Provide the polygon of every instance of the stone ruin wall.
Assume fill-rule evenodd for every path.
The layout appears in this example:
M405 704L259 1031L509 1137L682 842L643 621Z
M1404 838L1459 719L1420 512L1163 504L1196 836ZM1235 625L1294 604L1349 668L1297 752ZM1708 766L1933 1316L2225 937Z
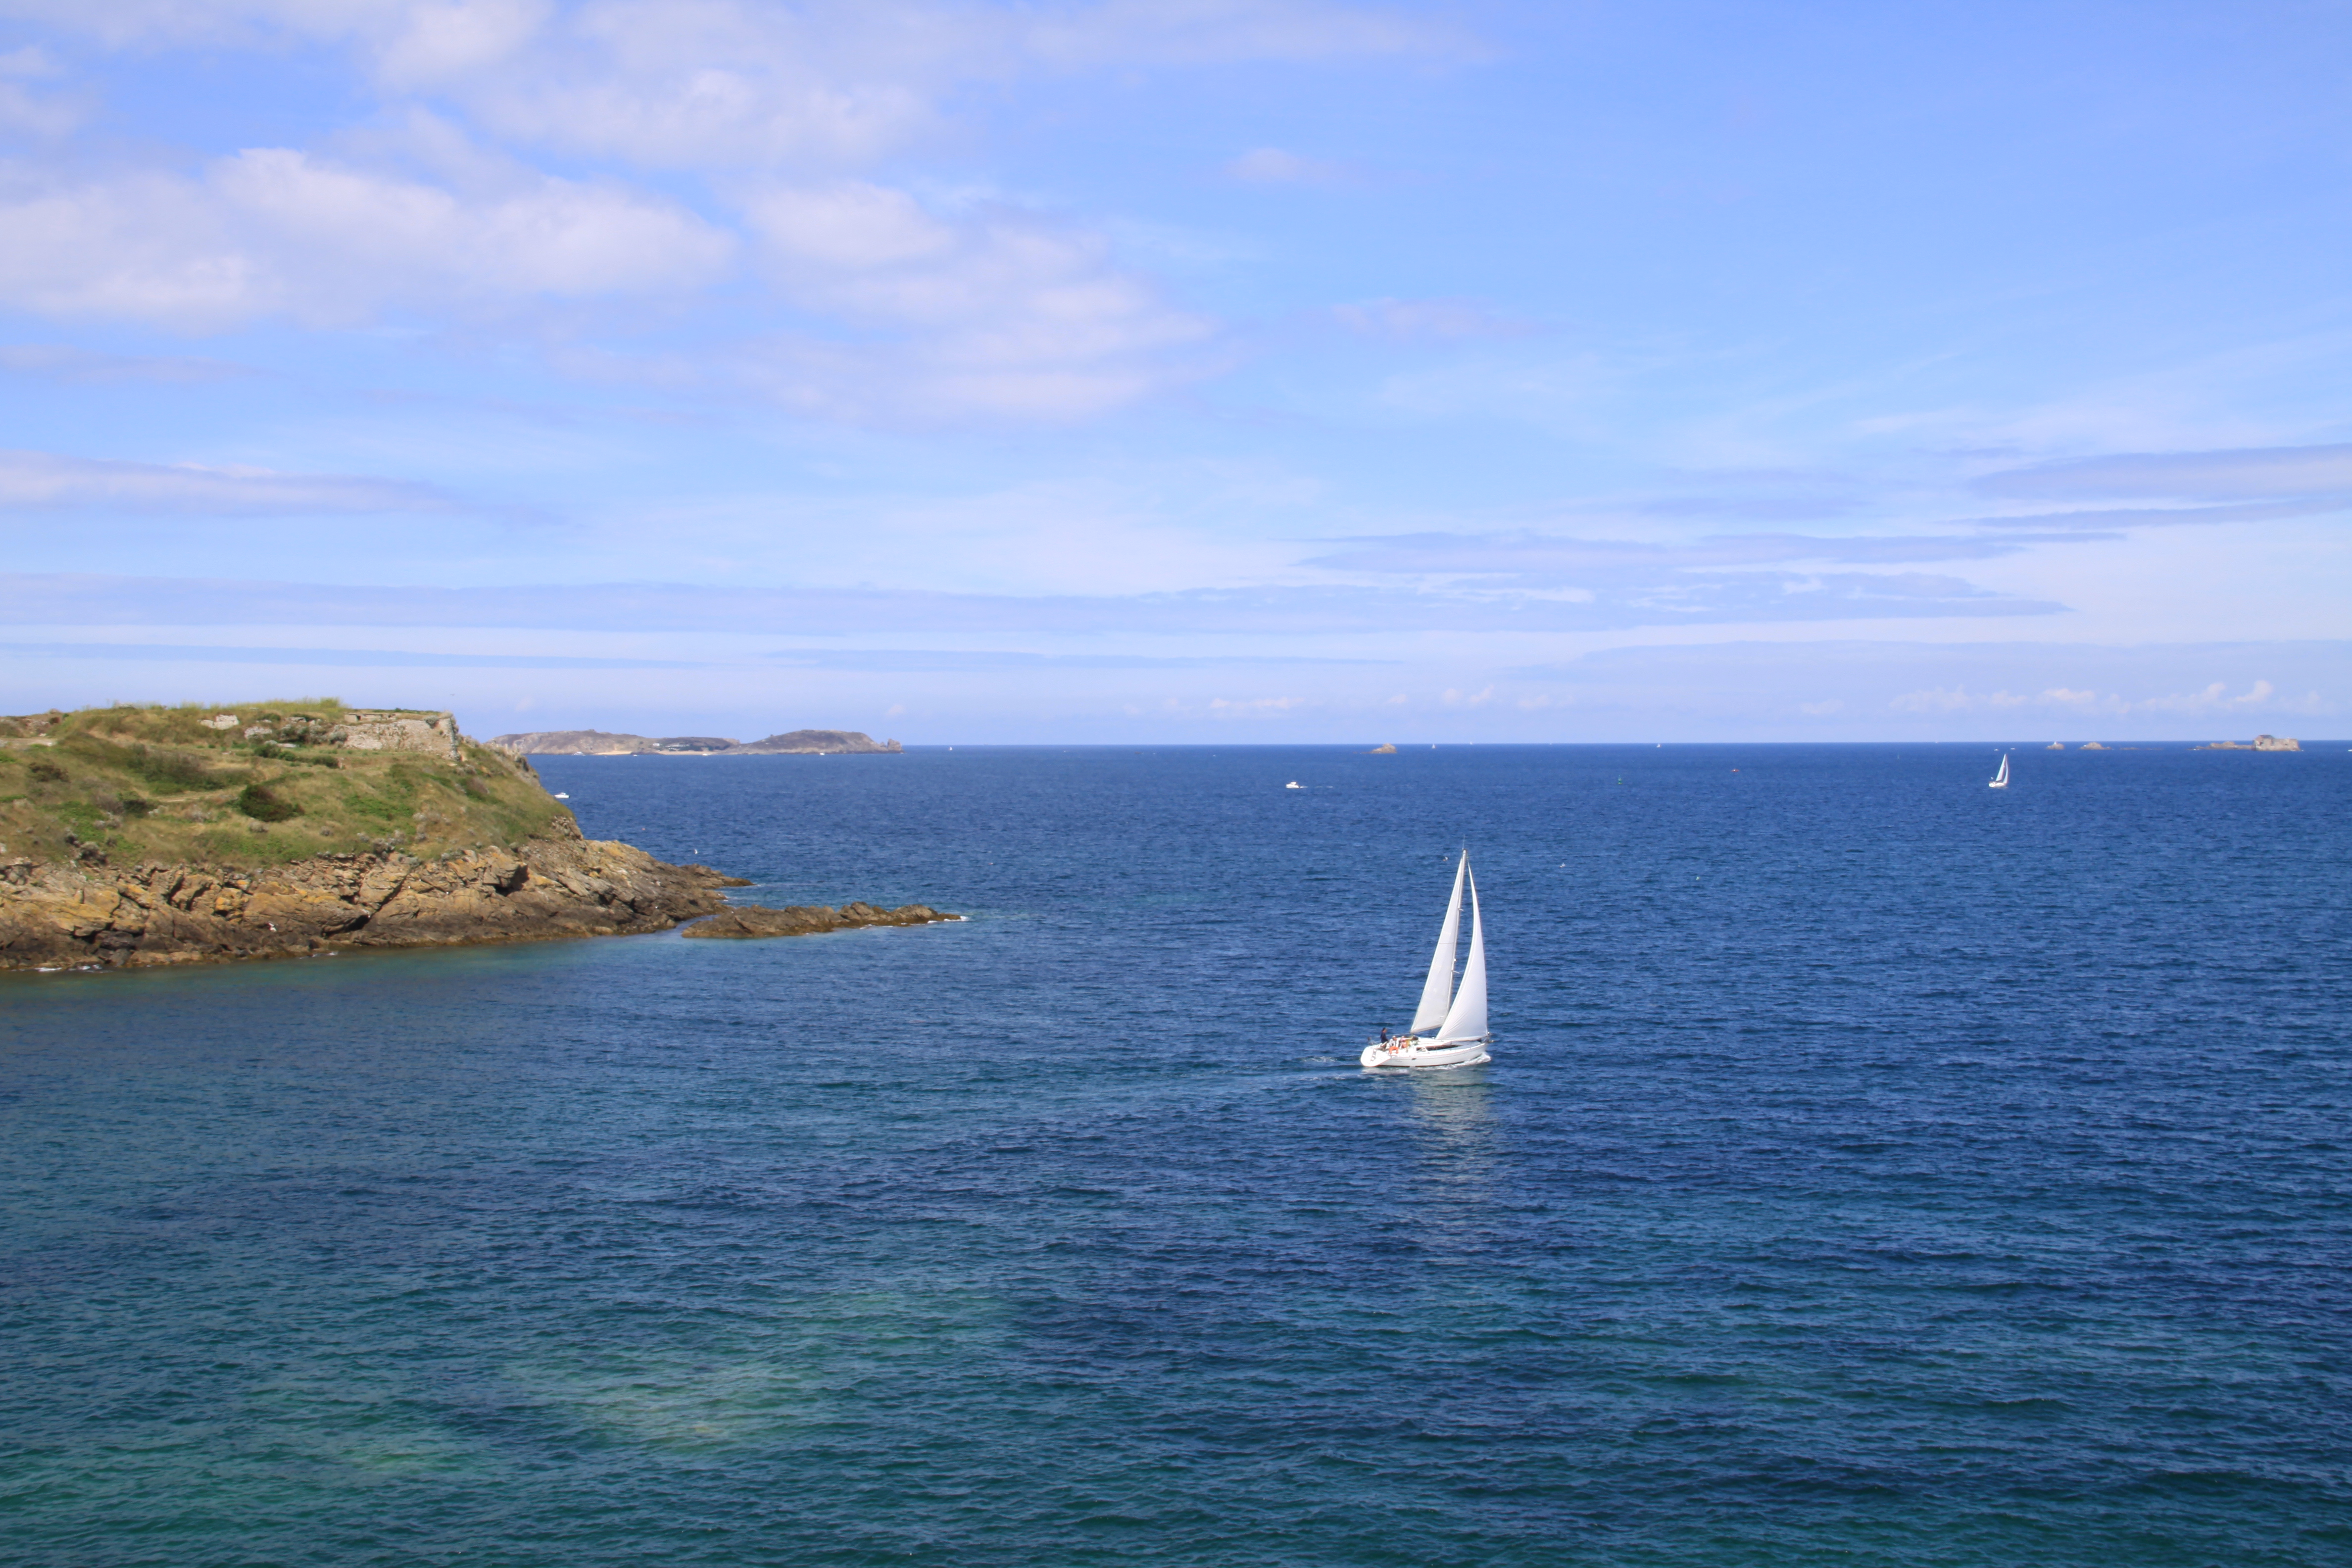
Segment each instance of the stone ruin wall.
M290 714L272 722L245 723L239 713L221 712L202 721L207 728L222 731L241 730L241 739L294 745L329 746L365 752L405 752L446 756L453 761L461 760L460 733L451 712L421 713L352 710L341 721L331 723L311 714Z

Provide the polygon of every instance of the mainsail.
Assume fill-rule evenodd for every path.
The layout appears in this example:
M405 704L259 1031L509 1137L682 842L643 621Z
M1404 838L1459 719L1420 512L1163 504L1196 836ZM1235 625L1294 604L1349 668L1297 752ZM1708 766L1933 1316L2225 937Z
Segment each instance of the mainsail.
M1447 1016L1453 997L1453 972L1456 955L1459 921L1467 862L1466 849L1458 867L1448 907L1420 1002L1408 1032L1415 1037L1437 1026Z
M1437 1034L1435 1044L1442 1045L1484 1038L1488 1033L1486 1018L1487 1005L1486 971L1483 950L1483 932L1474 877L1470 881L1472 931L1468 953L1460 986Z

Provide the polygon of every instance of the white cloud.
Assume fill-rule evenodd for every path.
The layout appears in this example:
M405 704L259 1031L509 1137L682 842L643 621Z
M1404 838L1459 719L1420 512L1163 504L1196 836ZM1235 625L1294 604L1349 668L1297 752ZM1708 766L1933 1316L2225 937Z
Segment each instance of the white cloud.
M38 510L70 509L229 514L418 511L448 510L450 500L429 487L368 478L280 472L263 468L152 464L74 458L42 452L0 450L0 509Z
M331 152L316 148L249 147L189 170L175 164L68 174L90 165L50 158L0 169L0 305L64 318L131 321L184 331L221 331L273 318L311 326L352 326L403 313L471 326L543 302L633 297L659 300L672 318L695 294L734 274L750 227L773 294L733 325L719 348L630 363L612 342L576 335L558 350L567 368L681 384L751 386L789 407L834 418L915 423L981 415L991 418L1076 419L1116 408L1216 368L1202 355L1213 324L1168 302L1148 280L1116 258L1099 229L1003 205L944 209L904 191L845 176L950 132L969 144L968 89L1045 75L1412 54L1418 60L1465 51L1453 30L1347 0L0 0L0 13L118 47L343 51L383 95L379 111ZM698 213L682 201L620 182L561 176L514 162L512 149L529 147L684 172L703 180ZM45 54L0 55L0 120L53 111L6 96L53 65ZM799 320L781 330L757 307L781 302Z
M60 138L75 129L84 118L84 106L76 96L40 92L27 83L58 75L58 67L45 50L31 46L0 53L0 129L18 131L40 138Z
M795 340L775 343L756 372L780 398L818 411L858 416L977 414L1046 419L1084 416L1130 402L1196 371L1176 355L1211 336L1211 323L1167 305L1146 282L1118 267L1102 237L1003 205L959 215L932 212L904 191L846 180L816 185L771 187L748 204L768 276L793 304L883 339L879 344Z
M1218 719L1246 718L1265 719L1279 717L1304 703L1304 699L1286 696L1243 700L1212 699L1208 704L1212 716Z
M729 268L736 240L676 205L625 189L521 173L495 188L461 190L343 164L289 149L253 149L214 162L194 177L140 173L75 184L55 184L23 167L0 172L0 226L12 238L0 252L0 302L48 314L137 320L187 331L219 330L277 315L317 324L359 321L387 307L502 307L530 300L696 288Z

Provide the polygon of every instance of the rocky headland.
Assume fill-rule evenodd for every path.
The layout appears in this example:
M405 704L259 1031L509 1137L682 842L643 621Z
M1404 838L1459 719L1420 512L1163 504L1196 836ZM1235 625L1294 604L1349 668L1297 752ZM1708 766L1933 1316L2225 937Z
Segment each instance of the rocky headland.
M896 739L877 742L864 732L830 730L797 730L747 742L721 737L698 736L654 737L585 730L509 733L491 738L490 744L519 755L628 755L892 754L904 751Z
M2192 748L2192 750L2245 750L2260 752L2301 752L2300 742L2295 739L2262 734L2255 737L2251 744L2228 742L2214 742Z
M220 710L126 706L0 719L0 970L142 966L310 954L345 948L421 946L654 931L730 911L722 888L750 885L706 866L667 864L627 844L585 840L571 813L543 789L527 759L465 738L447 712L352 710L324 700ZM855 903L837 910L743 910L744 921L711 935L788 934L761 927L781 912L791 931L947 919L919 905L887 912Z

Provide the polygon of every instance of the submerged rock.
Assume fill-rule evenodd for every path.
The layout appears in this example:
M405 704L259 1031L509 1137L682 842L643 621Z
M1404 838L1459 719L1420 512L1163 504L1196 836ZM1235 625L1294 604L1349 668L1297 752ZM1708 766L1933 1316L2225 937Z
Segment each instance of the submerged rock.
M964 917L915 903L887 910L859 900L836 909L820 906L734 906L687 927L681 935L697 938L749 939L816 933L835 930L877 926L904 926L961 920Z

